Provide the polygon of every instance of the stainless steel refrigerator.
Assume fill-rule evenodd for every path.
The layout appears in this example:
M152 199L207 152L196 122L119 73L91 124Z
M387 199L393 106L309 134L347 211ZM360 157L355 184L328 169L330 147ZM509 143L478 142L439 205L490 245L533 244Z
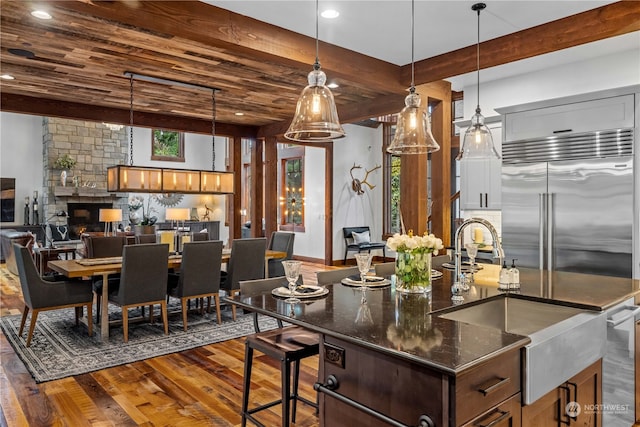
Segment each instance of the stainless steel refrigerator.
M633 177L632 164L633 130L623 131L598 132L555 139L505 142L503 146L502 191L502 241L507 259L518 258L516 265L535 268L625 277L632 277Z

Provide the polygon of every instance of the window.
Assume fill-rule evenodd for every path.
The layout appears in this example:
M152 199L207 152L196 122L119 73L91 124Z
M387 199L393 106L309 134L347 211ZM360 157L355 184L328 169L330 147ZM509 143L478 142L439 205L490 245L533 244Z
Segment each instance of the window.
M151 160L185 162L184 149L184 133L177 131L173 131L161 129L152 129L152 149Z
M391 123L384 123L383 136L384 191L385 205L383 222L384 236L387 237L393 234L401 232L400 209L400 185L401 157L387 153L386 149L393 139L395 132L395 125Z
M287 148L282 149L280 154L281 168L280 173L281 177L280 196L280 222L282 230L295 231L304 231L304 148L300 147Z

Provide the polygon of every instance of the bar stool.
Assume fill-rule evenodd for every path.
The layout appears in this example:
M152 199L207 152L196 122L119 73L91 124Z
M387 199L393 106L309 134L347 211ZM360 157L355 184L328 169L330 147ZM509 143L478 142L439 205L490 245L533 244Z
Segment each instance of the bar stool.
M317 398L315 403L298 395L300 359L319 354L319 335L302 327L296 326L283 327L282 322L278 320L279 327L273 330L260 332L257 313L254 312L254 326L257 333L247 336L245 343L245 361L242 412L242 427L246 426L247 418L256 425L264 427L264 425L254 418L253 414L282 403L282 427L289 427L289 414L291 406L291 421L295 423L297 402L301 401L315 408L317 413L318 407ZM281 398L277 400L249 409L249 397L254 349L280 362L281 368ZM287 284L285 277L276 277L274 278L242 281L239 282L241 295L249 296L254 292L257 294ZM293 384L291 384L291 371L293 363Z
M319 339L317 334L297 326L292 326L254 334L247 337L245 345L245 363L242 417L242 426L246 426L247 418L260 427L264 425L252 417L255 413L282 403L282 427L289 427L289 416L290 400L294 401L291 410L291 421L295 424L297 400L299 400L318 409L317 403L309 401L298 394L298 388L300 360L307 357L319 354ZM280 399L264 404L252 409L248 409L251 375L254 349L281 362L281 391L282 395ZM291 389L291 366L293 362L293 389Z

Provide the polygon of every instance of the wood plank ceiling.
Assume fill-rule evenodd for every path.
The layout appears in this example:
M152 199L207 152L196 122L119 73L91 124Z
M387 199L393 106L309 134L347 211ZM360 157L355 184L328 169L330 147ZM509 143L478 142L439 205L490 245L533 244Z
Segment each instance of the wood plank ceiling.
M130 81L123 73L130 72L222 89L217 96L217 134L240 136L277 135L284 131L292 118L296 102L315 57L315 40L274 26L197 1L58 1L46 3L53 19L44 21L33 18L29 13L38 6L36 2L2 0L0 30L2 73L12 74L16 80L2 80L1 109L7 111L129 124ZM482 43L482 68L493 66L592 41L640 30L640 2L623 1ZM395 112L401 108L410 76L409 64L401 67L336 46L320 43L323 70L341 85L334 92L342 122L346 123ZM138 126L150 126L204 133L211 133L212 100L210 91L135 80L134 86L134 123ZM475 45L465 48L416 63L416 84L422 84L475 70ZM23 49L33 53L28 57L11 54L8 49Z

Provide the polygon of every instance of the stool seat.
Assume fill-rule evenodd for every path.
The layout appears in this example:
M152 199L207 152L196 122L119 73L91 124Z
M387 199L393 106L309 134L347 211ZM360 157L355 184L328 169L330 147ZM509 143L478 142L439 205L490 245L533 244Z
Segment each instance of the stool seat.
M291 419L295 424L296 406L298 399L318 409L317 402L312 402L298 395L299 363L301 359L319 354L319 338L318 334L297 326L289 326L264 332L260 332L247 336L245 343L245 365L242 416L242 426L246 426L247 418L260 427L264 425L255 419L252 414L282 403L282 427L289 427L289 415L290 401L293 400ZM264 404L252 409L248 409L249 395L251 380L251 374L254 350L257 350L268 356L280 361L281 365L282 391L282 397L275 401ZM291 390L291 362L294 362L293 379L293 390Z

